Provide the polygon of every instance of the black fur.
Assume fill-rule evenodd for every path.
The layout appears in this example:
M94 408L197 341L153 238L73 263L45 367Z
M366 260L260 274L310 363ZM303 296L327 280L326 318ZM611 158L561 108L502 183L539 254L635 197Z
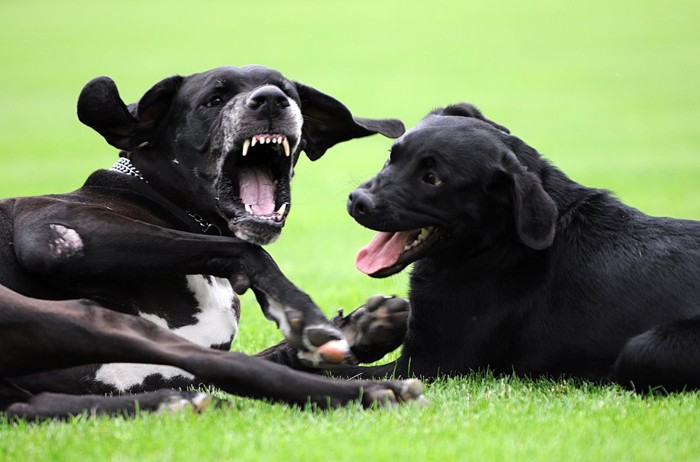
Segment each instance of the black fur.
M0 200L0 410L29 418L61 416L98 407L107 413L131 412L138 397L116 400L105 397L64 398L42 392L73 393L149 392L164 387L184 387L206 383L241 395L299 404L337 405L358 399L367 404L377 399L389 401L417 398L413 384L340 382L322 379L259 359L212 349L228 350L235 333L239 306L232 287L242 291L251 286L267 317L277 322L293 349L263 357L291 364L297 355L314 363L327 359L319 348L330 341L352 357L341 330L328 321L310 297L294 286L260 245L273 241L280 233L291 204L289 185L293 167L303 149L314 160L338 142L378 133L396 137L404 132L402 122L392 119L373 120L354 117L342 103L306 85L289 80L278 72L261 66L219 68L194 75L168 77L155 85L136 104L124 105L112 80L102 76L87 83L78 100L79 119L97 131L141 172L142 177L103 170L93 173L82 188L66 194ZM125 374L98 376L105 363L123 362L171 366L181 369L170 374L149 365L126 381ZM172 399L172 392L148 396L150 408L161 399ZM209 321L195 336L178 330ZM216 318L198 318L207 310ZM253 138L264 141L253 147Z
M660 388L670 391L700 388L700 222L650 216L621 203L607 191L578 185L505 128L486 119L472 105L462 104L435 111L394 143L389 160L381 171L351 194L348 210L361 225L380 231L403 231L433 226L437 228L426 241L393 264L380 268L360 264L378 277L394 274L415 261L410 280L410 318L400 358L391 365L369 369L347 368L345 372L376 376L395 371L398 376L458 375L488 369L498 373L534 376L567 376L599 381L612 381L641 390Z

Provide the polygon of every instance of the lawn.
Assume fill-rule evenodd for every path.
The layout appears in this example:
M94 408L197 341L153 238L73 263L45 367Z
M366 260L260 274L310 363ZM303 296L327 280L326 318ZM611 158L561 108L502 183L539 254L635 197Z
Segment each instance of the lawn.
M555 0L471 2L453 0L413 1L200 1L191 3L158 1L2 0L0 14L0 198L75 190L92 170L111 166L117 153L75 117L75 104L82 85L96 75L111 75L127 102L136 101L153 83L174 73L189 74L221 65L264 64L341 99L357 116L399 117L410 127L434 107L464 100L477 104L488 117L504 124L580 183L613 190L622 200L650 214L700 219L700 3L693 0L560 2ZM616 388L564 382L530 382L512 378L470 377L436 382L426 388L432 405L366 412L354 407L331 412L307 411L235 398L231 409L168 416L142 415L135 419L85 419L32 426L0 424L0 461L148 460L339 460L556 460L700 460L700 393L663 397L638 397ZM354 270L354 253L372 237L345 214L346 194L383 164L391 141L375 137L336 146L317 162L300 161L294 183L293 211L281 240L268 247L286 274L331 314L340 306L350 310L372 293L407 293L407 274L374 281ZM252 298L246 297L241 333L233 348L252 353L279 340L281 335L261 315Z

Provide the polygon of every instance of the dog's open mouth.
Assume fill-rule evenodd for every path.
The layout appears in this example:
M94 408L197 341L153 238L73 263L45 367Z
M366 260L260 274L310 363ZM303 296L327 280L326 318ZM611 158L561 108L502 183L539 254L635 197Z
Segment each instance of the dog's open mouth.
M425 256L439 239L442 233L440 229L434 226L429 226L415 230L399 232L379 232L370 243L359 251L356 258L356 267L364 273L377 278L386 277L398 273L411 263Z
M286 134L273 133L255 134L241 141L240 149L228 154L223 170L228 173L223 194L228 200L221 204L229 221L229 226L237 237L258 244L266 244L275 239L281 230L290 209L290 182L292 163L292 154L289 140Z
M244 140L238 167L239 198L247 214L258 219L281 222L285 219L288 203L278 199L278 185L285 175L289 175L289 163L281 162L280 154L284 153L285 159L290 157L290 145L286 136L278 134L268 134L266 135L257 135Z

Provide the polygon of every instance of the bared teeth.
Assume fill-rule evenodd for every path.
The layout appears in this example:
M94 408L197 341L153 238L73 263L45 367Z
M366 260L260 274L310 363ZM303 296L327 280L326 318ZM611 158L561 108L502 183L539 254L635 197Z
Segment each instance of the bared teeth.
M284 219L284 215L286 211L289 204L284 202L277 211L273 213L266 215L255 215L250 204L244 204L245 211L250 215L252 215L259 219L269 220L271 221L282 222Z
M257 144L274 144L281 145L282 148L286 157L290 157L291 151L289 141L285 135L273 134L259 134L243 141L242 152L242 156L245 157L248 153L249 149Z
M402 251L407 251L412 249L418 246L430 236L435 230L435 226L429 226L421 229L419 233L413 241L405 245Z
M279 218L281 218L283 217L286 210L288 204L286 202L284 203L283 203L277 211L276 214Z

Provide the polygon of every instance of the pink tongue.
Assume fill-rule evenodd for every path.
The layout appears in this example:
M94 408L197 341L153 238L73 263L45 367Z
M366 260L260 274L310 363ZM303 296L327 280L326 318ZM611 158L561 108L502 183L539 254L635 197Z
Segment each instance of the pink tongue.
M401 253L411 236L415 235L415 231L395 232L380 232L374 237L370 243L359 251L356 257L356 267L362 272L366 274L371 275L381 270L392 266L398 262Z
M275 201L274 197L275 191L275 186L269 175L261 170L257 169L242 169L239 173L240 197L242 202L251 206L252 211L254 215L268 215L275 212Z

